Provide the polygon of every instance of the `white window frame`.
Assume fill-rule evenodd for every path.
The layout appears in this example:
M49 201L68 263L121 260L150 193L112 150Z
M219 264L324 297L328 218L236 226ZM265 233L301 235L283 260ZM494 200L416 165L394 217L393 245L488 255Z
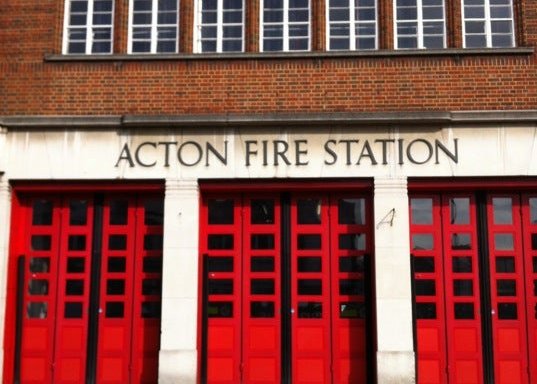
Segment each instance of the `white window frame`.
M264 4L265 0L261 0L260 3L260 24L259 22L260 30L259 34L260 38L259 45L261 52L304 52L311 51L312 39L312 0L308 0L308 38L308 45L307 49L301 50L289 50L289 43L290 42L289 35L289 0L283 0L283 18L282 22L275 23L271 22L265 23L264 18ZM277 25L281 24L283 29L283 45L281 51L264 51L264 28L265 24L269 25L272 24Z
M134 27L133 22L134 0L129 0L128 30L128 46L127 50L128 54L163 54L157 51L158 37L158 27L172 26L171 24L158 24L158 0L152 0L151 19L151 24L144 24L136 25L137 28L139 26L150 27L151 32L150 45L150 52L133 52L132 46L133 42L133 29ZM176 29L175 45L175 49L173 53L178 53L180 20L180 4L179 0L177 0L177 22L173 25ZM165 52L169 54L173 52Z
M350 38L349 47L350 51L358 50L356 47L356 39L358 35L356 35L356 26L357 22L362 24L362 21L357 21L355 16L356 0L349 0L349 12L350 18L348 22L350 26L350 31L349 40ZM330 49L330 41L331 37L330 30L331 23L330 16L330 4L331 0L327 0L325 9L326 13L326 49L329 51L342 51L338 49ZM375 18L374 22L367 21L363 23L369 23L374 24L375 28L375 47L367 50L377 50L378 48L379 33L378 32L378 0L374 0L375 4ZM347 21L343 22L331 22L334 24L340 24L347 23Z
M216 39L217 47L216 51L212 52L202 52L202 43L201 28L203 27L202 20L202 0L196 0L195 3L194 37L194 53L228 53L245 52L245 0L242 0L242 17L241 24L242 34L241 51L225 52L223 50L223 34L224 26L237 25L233 23L224 23L223 18L224 11L223 4L224 0L217 0L217 21L216 25L217 31L217 35Z
M423 4L422 0L416 0L417 12L417 17L415 20L417 24L417 48L400 48L398 45L398 40L399 36L398 31L398 22L405 22L409 20L397 20L397 0L393 0L393 19L394 41L394 49L432 49L424 47L424 22L437 22L441 19L428 19L424 20L423 15ZM442 23L443 21L443 41L441 50L447 48L446 15L446 1L452 1L450 0L442 0L443 16ZM406 35L400 35L404 37Z
M499 18L491 19L491 7L490 0L484 0L484 18L466 18L465 11L465 0L461 0L462 31L462 38L463 48L467 48L466 45L466 21L483 21L485 24L485 30L486 46L481 48L495 48L492 44L492 26L491 28L492 21L502 20L505 21L510 21L511 25L511 47L515 47L516 43L515 34L514 15L514 11L513 0L510 0L511 16L510 18Z
M93 25L94 0L88 0L88 6L86 14L86 24L83 26L72 26L69 24L71 13L70 7L71 3L71 0L65 0L64 7L64 21L62 45L62 53L68 55L74 54L68 52L69 46L69 30L72 28L83 28L86 30L85 49L84 55L103 55L112 54L114 47L114 27L115 5L115 0L112 0L112 7L111 14L112 16L110 25ZM110 44L110 52L92 52L92 47L94 42L93 35L93 28L106 28L109 27L111 35Z

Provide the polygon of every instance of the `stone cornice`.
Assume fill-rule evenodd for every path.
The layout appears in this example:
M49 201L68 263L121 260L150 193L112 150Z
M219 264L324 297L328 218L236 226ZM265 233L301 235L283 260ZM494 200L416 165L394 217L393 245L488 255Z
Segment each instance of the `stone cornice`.
M254 114L218 114L196 115L81 115L77 116L51 115L42 116L38 115L30 115L0 116L0 127L11 129L73 129L146 128L231 127L265 126L270 127L304 127L334 125L345 126L433 126L440 127L447 125L467 124L512 123L537 123L537 110L512 110L508 111L415 111L395 112L321 113L276 113Z

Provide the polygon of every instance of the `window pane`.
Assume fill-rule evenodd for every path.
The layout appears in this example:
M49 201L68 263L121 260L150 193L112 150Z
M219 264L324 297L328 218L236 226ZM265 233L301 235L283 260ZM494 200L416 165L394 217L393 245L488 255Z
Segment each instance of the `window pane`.
M342 199L338 201L339 224L348 224L365 225L365 199Z
M431 273L435 271L434 257L413 257L412 261L413 259L414 272L420 273Z
M433 223L432 210L432 199L428 198L412 198L411 201L411 206L412 224L426 225L430 225Z
M251 271L254 272L273 272L275 267L274 261L274 257L252 257L251 262Z
M472 248L471 234L458 233L454 233L453 235L452 233L451 244L451 248L454 250L468 250Z
M269 301L262 301L258 302L253 300L250 305L250 316L253 318L273 318L275 313L274 307L274 303Z
M322 293L322 280L318 279L299 279L298 282L298 295L321 295Z
M434 280L415 280L415 294L418 296L432 296L436 295L436 285Z
M51 201L45 200L36 200L33 202L32 219L32 225L52 225L52 219L53 205Z
M304 199L297 201L297 206L298 224L321 224L321 201L318 199Z
M275 244L274 241L274 235L270 234L254 234L256 235L251 235L251 249L257 250L262 249L274 249Z
M419 319L436 319L437 315L436 310L436 304L432 303L416 303L416 318Z
M511 234L494 234L494 242L495 250L513 250L514 248L514 242L513 235Z
M449 198L450 216L450 223L453 224L462 224L462 225L470 223L470 198Z
M458 273L471 273L472 271L472 258L468 256L463 256L465 257L453 257L452 262L452 268L453 272Z
M112 225L126 225L128 217L127 218L128 212L128 201L122 200L114 200L110 202L110 219L109 223Z
M512 214L512 198L493 198L492 200L493 208L493 212L494 224L512 224L513 219Z
M298 271L301 272L321 272L322 270L322 258L320 257L299 257L298 260Z
M322 318L322 303L318 302L299 302L298 305L298 317L301 318Z
M320 249L321 247L321 236L319 235L298 235L298 249L301 250L305 250Z
M234 220L233 212L234 212L234 199L210 199L208 202L208 208L209 224L233 224Z
M415 250L432 250L434 247L434 239L432 234L413 234L412 237L412 249Z
M273 279L251 279L251 287L250 285L252 295L261 294L259 295L265 294L270 295L274 294L275 290L274 281Z
M339 250L366 250L366 238L365 234L339 234Z

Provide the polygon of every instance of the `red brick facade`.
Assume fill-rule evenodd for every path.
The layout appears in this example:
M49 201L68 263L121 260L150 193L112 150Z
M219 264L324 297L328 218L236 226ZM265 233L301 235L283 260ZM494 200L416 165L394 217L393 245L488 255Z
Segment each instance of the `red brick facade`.
M128 0L116 0L114 56L103 61L75 60L69 61L55 60L61 53L64 0L5 0L0 3L0 116L27 115L72 115L173 114L177 115L229 113L246 114L309 112L445 111L470 110L528 110L537 107L537 73L536 56L531 50L513 49L490 53L451 50L435 55L411 52L400 55L389 55L393 52L392 0L379 0L379 34L380 50L367 55L315 55L325 51L324 1L313 0L312 52L299 55L240 55L236 58L217 59L201 56L192 58L193 0L181 0L180 33L180 52L176 58L164 60L126 59L128 19ZM515 2L517 47L530 48L537 44L537 0L519 0ZM247 1L246 47L249 54L259 50L259 1ZM453 0L447 14L448 44L450 48L461 48L460 0Z

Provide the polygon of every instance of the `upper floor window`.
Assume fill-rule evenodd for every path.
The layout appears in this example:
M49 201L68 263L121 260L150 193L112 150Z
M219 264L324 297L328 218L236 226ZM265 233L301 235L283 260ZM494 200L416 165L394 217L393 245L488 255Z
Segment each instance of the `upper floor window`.
M446 44L444 0L394 0L396 6L394 7L395 31L395 49L438 49L445 48Z
M197 5L196 39L195 52L240 52L244 51L244 0L198 0Z
M261 0L261 51L305 51L310 50L310 0Z
M112 52L113 22L113 0L66 0L66 11L64 17L64 25L63 52L67 54L108 54Z
M463 0L463 31L464 41L463 43L465 48L500 47L515 47L514 26L512 0Z
M376 0L329 0L327 9L328 13L328 50L344 50L377 49L377 7Z
M175 53L178 49L178 0L131 0L129 12L129 53Z

